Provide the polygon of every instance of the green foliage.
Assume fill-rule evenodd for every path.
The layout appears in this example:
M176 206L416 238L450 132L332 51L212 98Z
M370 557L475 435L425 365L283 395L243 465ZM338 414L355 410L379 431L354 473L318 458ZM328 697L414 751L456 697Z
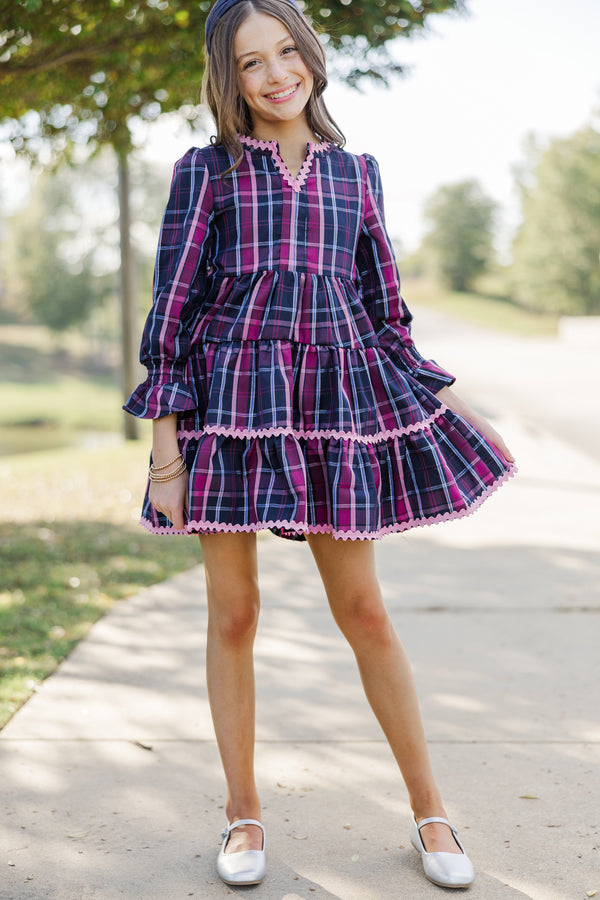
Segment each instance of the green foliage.
M21 273L29 312L36 321L57 331L61 331L85 321L103 293L85 260L80 271L70 273L58 255L59 241L57 233L46 233L34 260L29 258L34 265L28 264Z
M166 111L180 110L190 122L197 122L201 114L199 103L204 61L204 23L211 3L190 0L60 0L46 3L36 0L14 0L3 5L0 35L0 86L6 133L18 151L38 155L40 135L54 139L58 152L63 152L71 140L109 142L122 151L129 149L131 138L128 123L134 116L150 122ZM313 0L307 0L304 8L340 60L345 62L344 78L354 84L362 77L384 78L400 68L386 52L387 41L399 36L409 36L422 27L430 15L461 7L461 0L423 0L419 3L401 0L388 4L380 0L332 0L326 6ZM37 110L37 117L27 111Z
M107 297L116 294L118 283L119 254L114 166L103 152L82 166L61 165L51 174L42 174L33 180L29 204L7 222L2 268L4 287L3 306L20 312L29 319L59 331L86 323L92 311L97 323L102 305ZM168 183L166 170L161 177L165 187L162 193L155 189L156 174L149 167L138 162L132 168L132 204L135 220L133 232L140 284L147 308L151 276L147 271L153 262L156 236Z
M529 165L519 174L523 208L523 223L513 245L513 278L515 295L524 304L532 308L571 314L600 314L600 133L589 125L568 138L554 140L546 150L529 150Z
M95 277L93 269L94 257L99 248L101 227L90 228L87 234L80 207L77 186L77 172L63 170L60 174L40 176L35 185L30 204L11 220L3 269L7 284L5 303L29 315L31 319L59 331L84 322L94 307L98 307L106 295L114 286L113 279Z
M425 215L430 224L423 248L431 264L435 274L444 285L456 291L468 291L476 277L485 271L493 256L492 236L495 204L483 191L480 185L474 180L468 180L457 184L441 186L428 201L425 208Z

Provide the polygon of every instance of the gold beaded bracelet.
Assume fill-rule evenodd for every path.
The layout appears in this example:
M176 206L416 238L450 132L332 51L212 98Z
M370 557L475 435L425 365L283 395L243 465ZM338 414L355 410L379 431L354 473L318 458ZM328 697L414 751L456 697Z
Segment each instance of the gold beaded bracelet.
M149 476L150 481L157 483L165 483L178 477L186 471L186 464L182 457L181 462L177 468L170 473L162 474L156 474L152 467L150 467Z
M166 464L161 466L157 466L153 463L150 467L151 471L156 472L166 469L174 463L183 458L181 452L172 460Z

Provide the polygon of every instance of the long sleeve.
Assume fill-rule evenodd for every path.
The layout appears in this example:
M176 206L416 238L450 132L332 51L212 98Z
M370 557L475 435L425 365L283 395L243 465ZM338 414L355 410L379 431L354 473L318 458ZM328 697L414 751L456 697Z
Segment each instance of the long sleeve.
M424 359L417 350L411 336L411 325L412 317L403 300L400 291L400 280L394 253L385 225L382 190L378 164L374 158L365 153L365 213L357 250L357 270L361 285L364 306L375 327L380 345L400 368L406 371L422 385L434 394L456 379L433 360Z
M204 297L210 243L210 226L213 215L213 202L209 173L200 150L192 148L175 166L169 197L161 225L153 284L153 304L145 325L139 359L148 370L148 377L132 394L123 409L140 418L158 418L174 412L194 410L197 405L193 388L187 376L187 365L194 314Z

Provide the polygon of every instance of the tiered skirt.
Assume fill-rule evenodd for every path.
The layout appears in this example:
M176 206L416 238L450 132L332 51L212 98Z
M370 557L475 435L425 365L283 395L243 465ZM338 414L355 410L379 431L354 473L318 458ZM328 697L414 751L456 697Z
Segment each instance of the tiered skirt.
M152 533L177 534L271 530L283 537L304 540L307 533L326 532L339 539L368 539L469 514L514 471L512 465L468 422L447 408L407 370L403 363L376 346L355 348L304 344L291 341L204 341L196 345L188 361L186 379L195 393L196 411L178 414L178 439L189 473L189 512L184 530L178 530L144 498L142 522Z

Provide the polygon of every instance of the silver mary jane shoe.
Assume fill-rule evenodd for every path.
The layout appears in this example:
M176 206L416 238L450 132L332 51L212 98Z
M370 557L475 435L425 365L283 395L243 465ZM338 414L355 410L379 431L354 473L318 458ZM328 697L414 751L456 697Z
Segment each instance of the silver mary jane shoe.
M440 817L430 817L422 819L418 825L413 815L410 830L410 840L416 850L420 853L425 875L433 883L439 886L451 888L462 888L467 887L474 881L474 871L473 866L458 838L456 831L447 819ZM423 843L420 833L420 829L427 824L435 822L444 824L449 827L461 853L439 852L427 852Z
M231 885L251 885L260 883L264 878L266 873L265 838L265 829L259 821L252 819L241 819L227 825L221 834L223 840L217 861L217 872L222 881ZM262 832L263 844L261 850L251 850L229 853L224 853L232 830L239 826L248 824L258 826Z

